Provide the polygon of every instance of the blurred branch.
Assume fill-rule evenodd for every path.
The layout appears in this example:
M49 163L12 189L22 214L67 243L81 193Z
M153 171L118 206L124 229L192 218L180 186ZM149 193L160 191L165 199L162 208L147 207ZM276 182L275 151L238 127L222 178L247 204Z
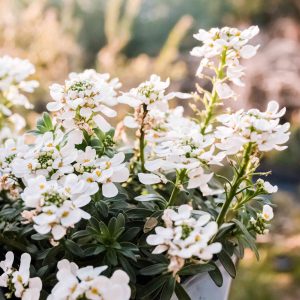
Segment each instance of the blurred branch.
M175 25L169 35L166 41L155 62L154 69L157 73L161 73L169 65L176 59L179 53L179 47L182 40L186 35L193 23L193 19L190 15L186 15L181 17L181 18Z
M105 33L107 40L107 44L104 48L99 51L97 60L99 65L104 67L105 69L110 70L115 66L115 63L119 53L128 43L132 36L132 27L137 16L140 10L141 4L141 0L111 0L107 2L105 14ZM124 11L122 11L124 5Z

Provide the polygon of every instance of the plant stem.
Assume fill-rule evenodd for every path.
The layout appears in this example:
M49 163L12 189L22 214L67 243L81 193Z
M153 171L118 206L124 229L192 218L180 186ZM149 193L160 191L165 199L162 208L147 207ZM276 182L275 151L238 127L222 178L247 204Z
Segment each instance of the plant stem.
M148 112L146 104L143 104L142 108L143 110L142 120L140 129L139 144L139 155L141 166L142 173L146 171L145 166L145 156L144 152L145 144L145 127L144 129L145 123L145 119L147 115Z
M243 179L247 172L247 169L249 164L252 148L252 143L248 143L247 147L245 148L242 162L241 166L239 170L234 176L230 191L226 198L226 199L217 218L217 222L219 226L223 223L230 205L236 195L236 194Z
M212 118L215 106L217 103L219 99L218 94L214 86L213 89L211 97L209 102L206 108L206 114L204 122L202 123L201 130L201 134L205 134L205 132ZM216 75L213 80L213 86L216 81L217 81L224 78L224 68L226 63L226 59L227 49L226 46L223 51L222 51L220 63L218 68L216 72Z
M176 178L172 192L170 197L168 203L167 207L172 206L174 206L174 204L180 191L180 186L184 180L186 174L186 170L181 170L181 171L176 173Z

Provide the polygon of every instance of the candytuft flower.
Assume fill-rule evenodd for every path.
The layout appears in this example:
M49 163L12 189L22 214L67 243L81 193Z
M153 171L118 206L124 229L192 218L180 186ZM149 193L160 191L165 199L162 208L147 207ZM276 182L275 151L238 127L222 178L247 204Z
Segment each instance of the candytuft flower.
M202 213L198 218L192 217L192 208L188 205L181 205L177 211L170 209L165 210L162 218L165 224L165 227L159 226L155 227L155 234L150 234L147 238L147 244L156 246L152 253L157 254L167 252L170 259L169 271L172 271L175 275L179 270L179 264L182 268L184 261L194 258L203 261L211 260L214 254L220 252L222 247L220 243L210 243L211 238L217 233L218 229L216 222L210 220L211 216L207 213Z
M11 298L13 295L17 298L21 298L23 300L39 300L42 287L42 283L39 277L30 278L30 266L31 258L28 253L23 253L21 256L19 269L15 269L13 266L14 259L14 255L11 251L6 253L6 259L0 262L0 267L4 273L0 277L0 287L4 287L8 289L8 291L6 294L7 299Z
M65 81L65 85L53 84L55 85L50 86L50 93L54 101L47 104L47 109L50 111L56 112L57 117L65 129L69 131L78 128L86 131L90 133L94 127L98 127L104 132L111 130L111 126L102 115L109 118L117 116L115 111L109 107L117 104L117 90L121 85L117 79L109 80L109 74L97 74L95 70L86 70L82 73L71 73L68 80Z
M58 262L58 269L57 276L58 282L53 289L47 300L53 300L58 299L62 300L75 299L88 299L92 300L96 299L107 300L130 300L131 291L129 285L129 277L124 271L120 270L115 271L110 278L100 274L107 269L107 266L97 267L88 266L80 269L75 263L71 263L65 259Z

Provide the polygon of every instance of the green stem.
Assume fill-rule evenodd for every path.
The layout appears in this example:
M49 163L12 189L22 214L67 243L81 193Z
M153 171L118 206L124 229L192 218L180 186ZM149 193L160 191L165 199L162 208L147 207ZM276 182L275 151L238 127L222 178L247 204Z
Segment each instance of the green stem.
M176 176L176 180L174 184L174 186L170 197L168 203L167 207L172 206L174 206L174 204L180 191L180 187L184 180L186 174L186 170L182 170L179 172L177 172Z
M201 130L201 134L205 134L205 132L212 118L215 106L218 102L219 98L216 90L214 86L213 88L212 95L208 104L206 108L206 114L204 122L202 123ZM224 68L226 64L227 47L226 49L226 46L222 52L219 66L216 72L216 75L213 80L213 86L216 81L217 81L224 78Z
M145 155L144 151L145 147L145 127L144 129L145 123L145 119L147 115L148 112L146 104L143 104L142 109L143 107L143 112L142 121L140 129L139 146L139 152L141 167L142 172L146 172L145 165Z
M241 183L244 179L244 177L246 174L250 159L252 148L252 143L248 143L247 147L245 148L242 163L240 168L239 171L235 174L231 188L229 192L226 197L226 199L217 218L217 222L219 226L223 224L226 215L231 203L235 197Z

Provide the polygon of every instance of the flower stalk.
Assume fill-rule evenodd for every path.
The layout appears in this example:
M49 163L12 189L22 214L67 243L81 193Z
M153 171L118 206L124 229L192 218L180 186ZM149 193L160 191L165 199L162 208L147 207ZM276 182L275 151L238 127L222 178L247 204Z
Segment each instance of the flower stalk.
M207 128L213 116L214 110L215 107L219 100L219 97L217 91L215 87L215 83L219 80L222 80L224 77L224 69L226 65L227 46L226 48L225 46L222 52L219 66L217 70L216 71L216 75L212 81L213 81L213 87L212 94L210 98L208 103L205 108L206 112L205 113L205 118L202 124L201 129L201 134L205 134Z
M226 199L217 218L217 222L220 227L223 223L226 217L226 215L230 206L230 205L237 194L239 187L241 183L245 178L245 175L247 175L247 171L249 164L253 145L251 144L253 143L248 143L248 144L245 149L241 166L237 173L235 175L230 190L228 194L226 192Z
M146 172L145 165L145 126L145 121L148 112L146 104L143 104L142 109L143 109L142 114L141 124L139 132L139 155L141 166L141 168L142 172Z
M184 180L186 174L186 170L181 170L180 172L176 172L176 178L172 192L170 197L168 203L167 207L174 206L175 203L177 199L177 197L180 191L180 188Z

